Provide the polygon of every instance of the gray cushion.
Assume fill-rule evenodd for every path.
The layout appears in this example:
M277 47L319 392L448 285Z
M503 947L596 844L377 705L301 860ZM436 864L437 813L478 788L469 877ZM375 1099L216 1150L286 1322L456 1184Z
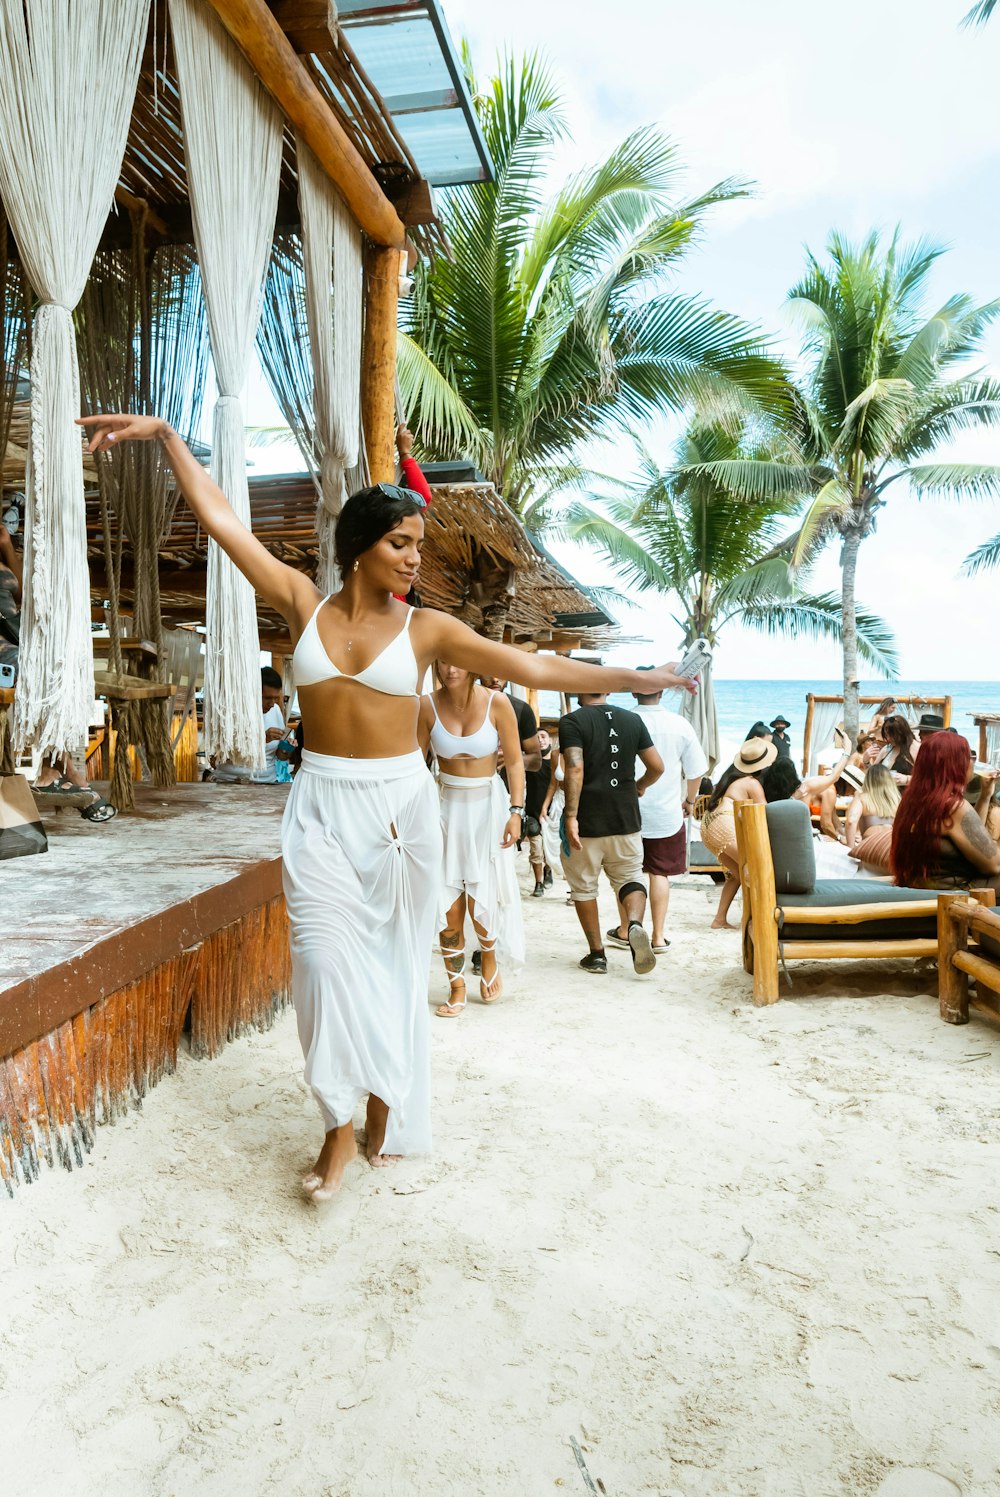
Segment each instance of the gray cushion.
M838 907L895 903L918 903L936 899L933 891L909 889L860 879L818 880L811 895L778 894L778 903L784 915L781 933L781 940L862 940L936 938L936 913L923 917L870 920L851 925L795 924L796 908Z
M816 868L811 821L808 807L801 801L790 800L769 804L766 808L767 825L774 867L776 894L810 895L816 883Z
M716 855L707 849L705 845L699 840L692 840L689 846L688 859L689 869L708 868L715 869L719 867Z

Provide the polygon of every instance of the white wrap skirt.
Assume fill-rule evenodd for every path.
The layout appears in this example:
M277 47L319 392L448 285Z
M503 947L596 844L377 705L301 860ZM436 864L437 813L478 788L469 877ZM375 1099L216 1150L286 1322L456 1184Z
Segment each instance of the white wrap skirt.
M463 892L474 902L476 922L487 931L487 938L496 941L497 960L502 967L515 968L523 964L525 952L523 921L516 868L516 847L501 847L509 802L508 791L497 775L468 778L441 772L441 823L443 835L442 888L439 927L443 930L447 912Z
M419 751L398 757L369 760L340 758L305 751L285 809L282 832L283 880L291 931L292 984L306 1080L318 1102L327 1131L350 1122L360 1100L372 1093L388 1104L389 1114L383 1153L416 1154L431 1147L428 972L436 915L436 874L441 862L441 836L435 784Z

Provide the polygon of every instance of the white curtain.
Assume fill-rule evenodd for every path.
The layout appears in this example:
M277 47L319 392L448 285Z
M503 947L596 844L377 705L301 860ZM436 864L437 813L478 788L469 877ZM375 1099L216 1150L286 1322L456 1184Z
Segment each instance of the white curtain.
M0 191L30 282L41 303L35 315L30 371L31 409L25 532L25 582L14 734L19 747L32 742L40 749L77 750L85 744L93 696L93 664L80 429L72 424L80 412L80 385L72 312L80 299L111 207L124 153L148 22L149 0L29 0L0 0Z
M284 122L277 108L205 0L169 0L178 73L194 233L208 313L210 340L220 395L213 414L212 473L241 521L251 526L241 395L246 380L259 317L264 279L276 215ZM206 610L205 719L206 750L215 757L260 766L264 760L260 691L259 641L253 588L214 542L210 542Z
M362 340L362 235L344 202L306 144L297 137L297 154L307 316L314 383L315 446L318 454L321 497L317 512L317 528L320 542L317 584L326 593L340 586L333 551L335 524L346 497L346 473L357 466L359 458L361 344Z
M815 702L808 756L807 776L815 776L818 771L818 757L833 744L835 728L842 722L844 713L843 700L828 703ZM839 759L839 753L834 760Z
M709 774L713 772L719 762L720 748L717 709L712 673L712 666L710 661L701 672L698 692L693 696L686 692L680 693L676 708L680 715L687 719L693 727L709 763Z

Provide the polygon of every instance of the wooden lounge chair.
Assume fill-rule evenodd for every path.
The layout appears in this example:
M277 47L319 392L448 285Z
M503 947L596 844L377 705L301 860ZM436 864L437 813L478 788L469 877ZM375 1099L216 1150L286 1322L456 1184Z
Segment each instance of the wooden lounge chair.
M969 1022L970 1007L994 1020L1000 1020L1000 936L1000 914L986 907L978 897L971 899L964 893L938 895L939 968L939 997L941 1019L948 1023L961 1024ZM975 991L970 993L970 977L975 979Z
M862 879L817 880L808 808L799 801L785 801L766 806L750 803L737 803L736 823L743 896L743 959L745 969L753 975L753 1002L762 1006L779 999L779 961L937 956L937 891L906 889ZM983 902L992 903L992 891L983 891Z

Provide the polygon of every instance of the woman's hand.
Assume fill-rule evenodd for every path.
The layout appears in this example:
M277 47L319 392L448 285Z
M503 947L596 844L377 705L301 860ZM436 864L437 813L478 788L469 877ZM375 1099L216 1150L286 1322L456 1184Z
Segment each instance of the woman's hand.
M661 691L681 688L693 696L698 692L699 686L697 681L691 678L680 676L676 673L678 661L654 669L635 674L639 677L639 688L644 694L654 694Z
M522 818L518 813L513 813L509 817L505 826L501 843L502 849L508 849L516 844L522 834Z
M104 450L122 441L162 439L173 434L171 427L159 417L127 414L103 414L78 418L76 424L83 426L90 437L87 449L92 453Z

